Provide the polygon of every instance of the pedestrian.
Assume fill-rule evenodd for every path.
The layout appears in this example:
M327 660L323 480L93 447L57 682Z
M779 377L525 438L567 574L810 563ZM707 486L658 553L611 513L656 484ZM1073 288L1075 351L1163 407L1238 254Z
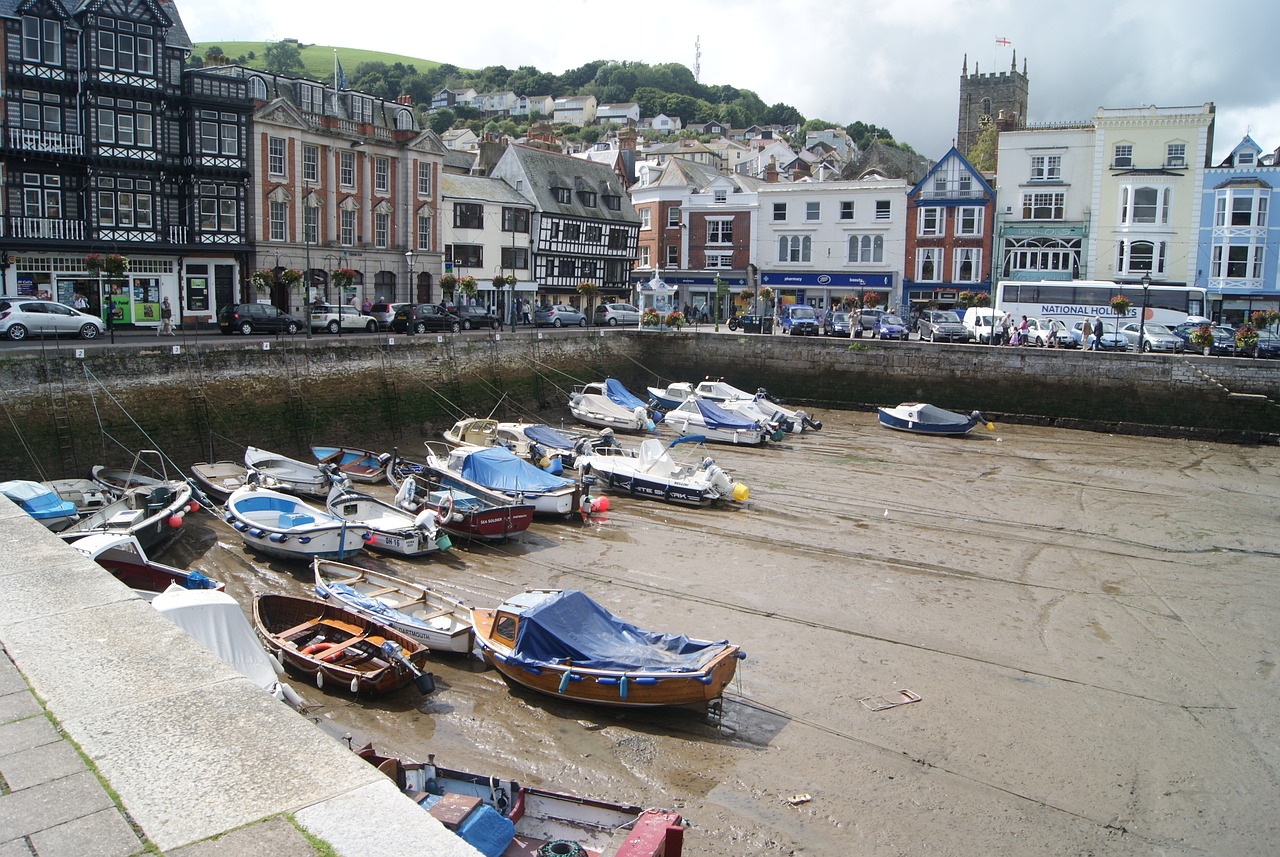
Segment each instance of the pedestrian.
M532 323L531 318L531 301L527 298L522 303L522 323L528 325Z
M78 310L83 311L87 310L89 307L89 302L82 292L76 292L73 302L73 307Z
M1001 335L1001 344L1006 346L1010 344L1010 339L1012 323L1012 319L1007 311L1002 316L1000 321Z
M1029 330L1029 323L1026 315L1022 315L1018 330L1019 340L1019 344L1025 346L1027 342Z
M373 306L367 296L364 299L361 307L361 311L363 315L369 315Z
M171 336L175 335L172 329L172 309L170 303L169 298L165 297L162 302L160 312L161 326L156 335L166 335Z
M1094 317L1092 332L1093 332L1093 339L1092 350L1101 350L1101 339L1104 328L1099 316Z
M1057 319L1051 319L1049 323L1049 334L1048 347L1054 348L1058 347L1059 342L1063 327L1063 323Z

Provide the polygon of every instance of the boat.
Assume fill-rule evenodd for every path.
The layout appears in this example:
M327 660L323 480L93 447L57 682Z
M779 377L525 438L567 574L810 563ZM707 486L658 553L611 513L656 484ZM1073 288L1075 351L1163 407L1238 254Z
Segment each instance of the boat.
M764 387L758 388L756 393L752 394L726 383L723 379L717 380L706 379L694 388L694 395L722 405L733 402L751 402L772 421L777 423L788 432L802 432L806 429L821 430L822 422L811 418L802 410L794 410L786 408L769 396Z
M602 394L615 403L623 407L633 410L638 407L645 408L654 423L662 423L664 416L661 410L652 404L641 399L633 394L619 381L613 378L607 378L602 382L593 382L584 386L584 392Z
M313 563L316 595L323 600L336 603L382 623L428 647L432 652L470 653L473 647L473 634L469 609L464 603L429 586L379 572L328 560L317 559Z
M408 557L426 555L452 546L447 535L440 526L440 512L435 508L425 508L413 513L371 495L354 490L349 480L340 475L331 490L326 502L327 509L333 515L368 530L365 540L365 548Z
M607 396L602 381L576 388L570 396L569 408L575 419L585 424L619 431L636 433L654 431L655 425L644 405L629 407L619 404Z
M287 668L307 677L321 690L328 686L347 689L355 695L387 694L413 682L424 695L434 689L433 677L422 668L429 653L427 647L381 623L336 604L274 593L262 593L255 596L253 604L254 624L259 637L269 652Z
M174 586L190 590L210 589L223 590L225 585L196 570L185 570L150 560L135 536L119 533L97 532L71 542L71 546L109 572L145 600L151 601L159 594Z
M967 416L922 403L904 403L894 408L878 408L878 417L881 425L890 429L919 434L960 436L969 434L976 425L984 424L989 431L995 427L986 420L981 413L975 410Z
M482 854L510 856L558 855L576 857L681 857L685 830L682 817L674 811L621 804L532 787L494 775L470 773L436 766L433 754L424 764L381 755L368 744L353 751L392 779L401 790L454 833Z
M699 435L710 441L734 444L759 445L765 442L770 434L769 429L754 419L728 411L711 401L694 396L686 400L678 407L668 412L665 423L681 435Z
M595 432L566 432L541 423L499 422L498 427L498 443L511 450L514 454L555 475L559 475L565 468L572 468L579 448L584 445L591 447L617 445L612 429L605 428Z
M694 465L678 464L669 453L677 444L704 441L700 435L678 437L665 446L657 439L645 439L635 451L609 446L578 456L576 467L584 477L593 476L608 488L637 497L693 506L705 506L717 500L726 499L742 502L749 497L746 486L733 481L709 456Z
M225 460L209 463L198 463L191 465L190 470L192 477L202 490L219 504L224 503L234 491L246 484L248 476L248 468L242 463Z
M310 464L250 446L245 449L244 462L249 471L258 473L262 478L261 483L294 494L322 498L326 498L331 482L329 474L317 464Z
M62 498L51 488L39 482L28 480L10 480L0 483L0 491L29 515L53 532L59 532L67 529L80 519L80 514L74 502Z
M388 467L388 480L397 487L396 506L415 514L428 507L448 510L449 516L440 518L440 524L450 535L470 539L499 541L527 530L533 519L534 509L531 504L474 486L468 487L446 471L436 469L423 462L408 461L394 452Z
M579 509L582 487L574 481L550 474L517 457L505 447L461 447L449 450L446 458L440 458L428 451L427 463L436 469L448 471L464 490L481 488L533 505L535 514L552 515L566 515Z
M498 421L493 419L472 417L459 420L451 427L442 433L445 442L452 447L468 446L487 447L498 445Z
M125 490L118 499L93 513L82 515L76 523L58 533L63 540L70 541L101 531L134 536L144 550L150 550L183 525L186 515L199 509L199 503L194 499L192 486L185 481L173 480L157 486L136 485Z
M646 389L650 396L650 400L652 405L669 411L677 407L693 394L693 385L688 382L673 382L664 387L647 387Z
M354 482L373 484L385 481L385 467L390 456L386 453L378 453L368 450L346 447L320 446L311 446L311 452L321 466L332 465Z
M368 528L362 524L354 523L308 504L297 497L260 486L251 478L249 483L233 492L225 503L224 518L241 536L246 546L265 553L289 559L311 560L316 557L341 558L355 554L362 548Z
M507 680L549 695L582 702L625 707L643 707L705 704L720 697L734 676L738 659L745 657L738 646L723 642L693 640L685 636L644 631L619 619L578 590L532 589L508 599L497 608L471 609L476 640L485 657Z
M62 499L73 503L78 513L85 514L99 510L120 497L118 490L102 485L87 478L67 478L40 482L49 488Z

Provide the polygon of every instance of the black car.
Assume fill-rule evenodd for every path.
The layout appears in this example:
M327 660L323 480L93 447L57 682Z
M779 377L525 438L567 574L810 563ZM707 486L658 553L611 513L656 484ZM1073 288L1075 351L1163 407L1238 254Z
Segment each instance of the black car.
M481 329L485 328L492 329L498 329L500 325L499 319L488 309L482 306L460 306L455 308L454 313L460 318L462 330Z
M279 332L294 334L303 329L303 322L270 304L262 303L225 305L219 313L218 322L220 332L225 335L237 332L246 335L264 332Z
M435 304L404 304L397 310L391 322L391 330L398 333L404 333L411 330L415 333L424 333L428 331L444 331L457 332L462 329L462 323L458 316Z

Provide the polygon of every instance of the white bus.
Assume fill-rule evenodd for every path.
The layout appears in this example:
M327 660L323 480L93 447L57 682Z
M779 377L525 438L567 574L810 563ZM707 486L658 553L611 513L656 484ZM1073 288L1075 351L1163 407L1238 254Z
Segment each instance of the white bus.
M1141 284L1120 284L1107 281L1061 280L1056 281L1001 281L997 284L994 307L998 314L1009 313L1016 324L1022 316L1045 319L1057 318L1065 322L1069 329L1076 321L1099 317L1110 325L1118 320L1110 305L1111 298L1122 294L1129 299L1131 307L1125 317L1137 321L1145 303L1147 310L1146 321L1172 327L1187 320L1187 316L1204 316L1207 305L1205 288L1152 284L1145 295Z

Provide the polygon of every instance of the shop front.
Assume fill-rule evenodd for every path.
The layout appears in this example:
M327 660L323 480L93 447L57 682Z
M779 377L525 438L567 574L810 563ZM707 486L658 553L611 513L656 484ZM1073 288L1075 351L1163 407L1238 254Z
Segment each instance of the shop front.
M893 273L866 273L783 272L762 270L760 274L761 287L767 286L774 291L773 304L778 307L793 304L808 304L819 310L824 310L837 305L848 298L855 298L864 303L868 293L874 293L877 307L896 310Z
M686 307L692 310L692 319L704 320L708 323L727 320L732 313L732 298L748 286L747 272L740 270L662 271L661 278L670 288L675 289L673 303L683 311ZM652 278L655 273L648 271L634 271L631 278L633 286L638 289Z

